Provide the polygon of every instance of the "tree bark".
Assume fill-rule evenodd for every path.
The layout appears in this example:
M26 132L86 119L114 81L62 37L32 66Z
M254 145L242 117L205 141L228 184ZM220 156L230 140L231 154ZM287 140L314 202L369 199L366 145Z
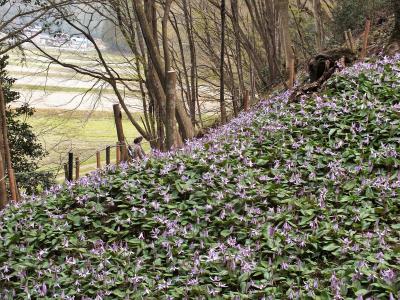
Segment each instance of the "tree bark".
M186 28L188 39L190 52L191 68L191 90L189 103L189 107L190 115L193 126L195 125L196 119L196 107L197 97L196 78L197 72L196 74L197 63L196 50L196 46L194 41L193 30L193 22L190 9L187 4L187 0L183 0L183 7L185 18Z
M119 104L114 104L113 107L114 117L117 134L118 141L121 147L122 157L122 161L127 161L128 157L127 152L127 146L125 142L125 138L123 129L122 120L122 115Z
M316 48L318 52L322 50L324 46L324 39L323 24L321 16L322 13L321 4L320 0L313 0L313 8L314 20L316 32Z
M169 70L171 66L169 49L168 42L168 22L171 5L173 0L166 0L166 2L164 10L164 14L162 22L162 36L163 46L164 56L165 70L167 71ZM167 82L166 81L165 86L167 86Z
M224 124L227 122L227 117L225 99L225 90L224 92L225 86L224 72L225 58L225 40L226 18L226 5L225 0L221 0L221 7L220 11L221 15L221 42L220 63L220 107L221 119L221 123Z
M147 48L149 55L149 57L153 64L155 70L160 82L165 83L166 81L166 77L165 64L159 52L159 50L150 25L148 21L144 10L142 1L137 1L133 1L133 6L135 10ZM186 112L184 107L182 101L176 101L176 116L182 136L182 139L185 140L190 139L194 137L194 128L189 117ZM165 102L166 96L165 85L162 87L165 89L159 91L160 96L159 103L164 106L164 112L165 110Z
M400 52L400 5L397 0L392 0L391 3L394 11L395 17L395 24L388 44L386 48L386 53L389 55L393 55L396 53Z
M236 96L237 96L236 100L241 98L243 95L245 89L243 75L243 71L242 54L239 36L240 36L239 14L239 10L238 1L236 0L231 0L232 18L233 27L236 38L235 39L236 61L236 66L238 75L239 87L239 91L238 91Z
M10 189L12 200L17 201L19 200L18 190L17 185L12 167L12 162L9 143L8 136L8 132L6 116L6 107L2 85L0 82L0 103L1 125L1 129L3 137L3 142L5 159L10 185Z
M175 113L176 91L176 71L169 71L167 74L167 94L166 101L167 99L166 108L166 146L168 151L172 150L175 146L176 142L175 143L176 123Z
M280 21L282 40L282 47L284 51L285 61L285 67L287 71L286 74L290 74L290 66L291 62L294 57L294 54L292 48L292 41L290 36L289 25L289 1L287 0L280 0L279 3L279 9Z
M392 32L391 39L393 41L400 41L400 5L398 1L399 0L392 0L392 4L394 9L395 17L395 24L394 28Z
M5 206L8 202L8 195L6 186L5 167L5 166L3 158L3 148L1 148L0 151L0 181L0 209L4 208ZM0 131L0 137L2 140L3 136Z

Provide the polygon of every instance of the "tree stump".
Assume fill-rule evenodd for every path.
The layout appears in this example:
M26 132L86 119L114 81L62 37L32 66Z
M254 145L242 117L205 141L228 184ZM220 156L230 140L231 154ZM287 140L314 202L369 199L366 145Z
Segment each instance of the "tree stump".
M325 51L316 55L316 56L309 60L308 66L309 78L310 82L296 88L290 97L290 101L296 101L300 97L307 94L318 91L321 87L334 73L339 68L339 64L342 59L345 65L349 65L353 63L356 59L356 55L350 49L346 48L337 48L327 51Z

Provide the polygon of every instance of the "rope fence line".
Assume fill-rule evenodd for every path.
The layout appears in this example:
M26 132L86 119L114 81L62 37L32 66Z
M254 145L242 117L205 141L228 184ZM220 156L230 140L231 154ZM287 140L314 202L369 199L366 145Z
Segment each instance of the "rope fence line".
M73 153L71 152L68 153L68 162L64 164L65 180L70 181L74 180L73 172L75 168L75 180L79 179L80 175L80 166L94 157L96 157L96 169L101 169L101 152L106 151L106 165L111 164L111 149L116 149L116 165L123 161L129 160L129 156L130 157L128 148L130 144L124 138L124 141L120 141L115 143L115 145L109 145L104 148L98 150L94 153L88 156L84 159L80 160L79 156L74 157Z
M82 164L88 161L97 155L97 152L102 152L107 150L107 148L112 149L116 148L119 146L126 145L126 143L122 143L118 142L114 145L107 146L98 150L93 154L89 155L89 156L82 160L79 160L79 163ZM38 172L43 173L51 173L55 171L60 171L62 168L62 162L59 166L53 167L51 168L38 171ZM29 172L16 172L15 174L16 176L21 175L31 174L33 172L31 171ZM0 182L7 179L8 178L8 174L6 174L2 179L1 177Z

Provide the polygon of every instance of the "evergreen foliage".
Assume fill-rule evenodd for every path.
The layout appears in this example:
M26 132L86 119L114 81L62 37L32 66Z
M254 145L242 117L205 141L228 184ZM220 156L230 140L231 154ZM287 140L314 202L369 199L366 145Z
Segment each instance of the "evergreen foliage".
M34 114L34 109L30 107L26 102L14 109L9 105L18 103L20 97L19 93L12 90L12 85L16 82L14 78L9 77L6 70L8 56L2 56L0 59L0 77L2 82L3 90L7 108L6 111L10 148L13 165L16 174L16 178L20 188L31 194L42 190L54 184L53 175L51 174L38 171L38 164L43 157L47 155L47 153L39 141L31 126L25 120Z

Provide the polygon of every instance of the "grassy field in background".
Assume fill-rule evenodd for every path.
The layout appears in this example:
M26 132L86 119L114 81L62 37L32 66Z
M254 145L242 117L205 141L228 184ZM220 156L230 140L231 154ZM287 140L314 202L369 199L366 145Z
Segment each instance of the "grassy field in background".
M45 86L40 85L20 84L14 84L14 88L18 90L41 91L45 91L49 93L54 92L58 92L73 93L80 94L88 92L89 89L91 93L93 93L100 94L98 93L107 94L115 94L114 90L110 88L102 88L104 89L96 88L77 87L67 86L69 87L63 86L53 86L49 85ZM131 92L128 92L124 94L127 96L135 96L135 94ZM136 92L140 92L139 90Z
M104 149L109 145L114 146L117 140L116 129L112 112L99 112L77 111L55 110L38 110L27 122L31 125L49 154L41 163L41 169L44 170L59 168L58 180L62 180L64 176L62 166L66 161L69 150L81 158L79 159L86 162L81 164L81 175L96 169L96 151L103 150L101 153L102 164L105 164L105 153ZM127 140L130 144L139 134L124 114L123 117L123 122L124 132ZM112 147L112 161L115 161L115 149ZM145 143L143 144L145 151L149 151L150 147ZM139 113L133 115L138 119L141 117Z

